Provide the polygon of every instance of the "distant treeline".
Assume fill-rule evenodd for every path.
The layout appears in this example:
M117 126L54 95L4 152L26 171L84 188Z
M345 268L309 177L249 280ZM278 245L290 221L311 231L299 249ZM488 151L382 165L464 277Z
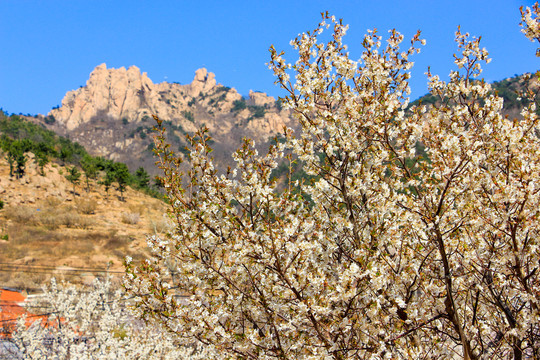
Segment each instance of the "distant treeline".
M41 175L46 176L44 166L53 161L67 167L66 178L75 185L79 183L82 175L84 175L86 190L90 190L92 180L96 180L108 192L111 186L115 185L120 192L122 198L125 189L128 185L156 197L162 197L159 191L160 184L158 180L151 184L149 174L142 166L133 173L129 172L127 164L89 155L83 146L29 121L17 115L8 115L0 109L0 147L10 166L10 176L17 178L25 177L28 158L26 153L33 153Z

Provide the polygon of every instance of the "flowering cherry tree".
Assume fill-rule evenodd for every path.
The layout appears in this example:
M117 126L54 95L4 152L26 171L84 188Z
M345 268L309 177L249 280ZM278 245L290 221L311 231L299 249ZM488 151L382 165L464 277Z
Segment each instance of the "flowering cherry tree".
M193 347L182 347L175 344L169 333L160 331L158 325L148 326L139 321L130 313L128 300L122 291L114 290L110 281L95 281L93 285L83 288L67 285L59 285L53 280L45 290L43 305L51 311L37 318L23 317L19 319L17 329L12 335L11 340L16 346L11 354L13 359L42 359L69 360L98 359L205 359L204 351Z
M186 343L202 342L213 358L270 359L446 359L457 357L468 359L540 358L540 279L539 275L540 143L534 93L524 92L530 103L516 120L502 116L503 101L481 78L482 64L490 62L487 51L480 47L480 39L457 30L455 64L448 83L428 71L430 92L439 99L434 106L408 106L410 59L424 42L417 33L405 50L401 50L404 37L393 29L385 41L373 30L364 37L362 58L351 60L342 41L348 27L325 13L319 26L290 42L298 52L298 60L292 65L272 46L270 66L276 76L276 83L288 92L283 105L293 111L302 129L298 135L285 128L284 140L260 156L250 139L233 155L237 167L221 175L213 165L208 133L203 129L191 138L190 169L185 175L179 171L183 156L174 154L166 143L159 118L156 146L176 228L167 238L153 237L148 240L155 256L139 265L127 261L128 277L125 287L136 297L139 314L146 320L155 320ZM279 162L299 160L310 179L292 182L281 192L272 174ZM537 20L527 8L523 13L526 36L536 36ZM328 42L319 41L325 30L332 28ZM179 302L179 291L189 298Z

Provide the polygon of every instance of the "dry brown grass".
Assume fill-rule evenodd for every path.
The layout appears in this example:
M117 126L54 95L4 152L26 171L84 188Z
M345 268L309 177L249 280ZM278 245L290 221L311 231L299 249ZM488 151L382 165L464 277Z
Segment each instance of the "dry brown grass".
M167 208L166 204L164 202L157 200L152 200L151 202L150 200L150 205L149 205L151 209L156 211L165 212Z
M105 245L102 247L107 250L125 250L126 246L130 243L130 238L127 236L123 236L115 234L111 234L107 239L106 237ZM121 258L123 257L122 255Z
M56 230L62 227L81 229L88 229L95 223L90 219L84 216L78 214L70 207L63 207L61 208L55 208L45 209L37 214L31 223L35 225L40 225L49 230Z
M20 224L11 224L7 230L9 241L0 244L0 261L12 263L14 259L19 259L29 255L29 254L38 255L46 253L55 247L60 242L62 237L60 233L37 226Z
M77 210L82 214L91 215L91 214L95 214L95 212L97 208L97 201L93 199L79 199L75 201L75 202Z
M78 228L82 218L79 214L67 211L60 214L59 213L59 218L62 224L68 228Z
M96 248L103 236L104 235L90 231L70 230L67 234L65 230L51 230L50 226L39 226L14 223L9 226L7 232L9 237L9 241L0 243L0 261L5 262L13 262L13 260L22 258L30 254L37 259L45 259L49 261L73 255L90 256L95 253ZM82 228L86 220L78 215L74 218L69 214L63 214L62 216L46 217L43 219L53 219L52 223L55 227L60 223L75 227Z
M58 214L53 213L49 211L44 211L44 212L40 214L40 222L42 226L49 230L55 230L59 228L62 225L60 220L61 220Z
M51 270L42 273L19 271L0 267L0 284L26 289L37 289L52 276L54 267L67 266L90 268L107 268L107 264L111 262L111 270L122 270L121 262L127 254L138 261L151 256L144 240L147 232L156 232L165 233L170 227L167 220L161 217L167 208L164 203L128 188L125 202L118 202L114 196L106 196L104 190L97 186L84 195L73 197L71 193L72 187L63 176L57 173L60 166L49 164L46 169L46 176L54 180L54 185L48 183L42 184L10 182L2 185L8 192L2 197L6 203L0 214L0 262L51 266ZM53 276L77 283L87 281L93 276L83 276L76 272L67 272L55 271ZM6 161L0 161L0 176L8 175L9 169Z
M30 225L17 225L19 226L12 225L8 230L9 232L14 234L10 238L12 239L9 243L20 246L21 245L37 243L57 242L61 240L61 234L57 232L52 232L47 230L43 228Z
M78 224L78 228L81 229L87 230L93 228L95 224L95 221L89 218L85 217L81 217Z
M5 286L16 288L22 290L36 290L41 289L42 285L46 282L51 279L51 274L38 273L22 272L7 272L2 271L0 274L0 282Z
M134 225L138 223L140 219L140 213L132 212L123 212L121 216L121 219L122 223L127 224Z
M131 213L136 213L140 215L144 214L147 209L147 205L145 203L139 202L134 202L136 203L132 203L128 204L128 208Z
M27 252L26 251L26 250L20 247L12 246L11 241L8 243L4 243L0 244L0 260L3 262L12 262L14 258L15 259L21 258L25 256Z
M54 249L54 256L61 257L65 257L71 255L82 255L89 254L93 253L96 246L96 242L92 236L87 236L87 234L80 234L72 236L68 238L63 239L63 241L59 243L56 249Z
M153 219L150 220L150 224L149 231L152 233L164 234L169 232L173 230L174 226L174 224L170 218L166 215L162 215L164 216L160 219L155 220Z
M35 223L37 215L37 210L28 206L21 205L16 206L11 206L5 209L4 215L5 215L7 219L20 223L24 223L28 224L31 223Z
M55 196L47 196L42 202L42 206L48 208L52 208L60 206L63 202L64 201L60 198Z
M5 209L4 216L15 223L25 225L41 226L49 230L56 230L63 226L69 228L89 229L94 222L87 217L79 215L77 210L87 214L93 207L95 210L95 202L85 202L80 204L76 210L72 205L62 206L59 198L49 197L43 201L42 206L37 208L23 205L15 206L11 206Z

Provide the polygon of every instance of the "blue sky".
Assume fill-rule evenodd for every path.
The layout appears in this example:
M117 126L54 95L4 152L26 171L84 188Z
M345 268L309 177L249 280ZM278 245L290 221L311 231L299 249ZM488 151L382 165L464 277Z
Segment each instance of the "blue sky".
M426 92L426 67L445 78L453 65L452 55L455 51L454 32L459 24L465 32L482 36L482 45L488 49L493 60L484 70L485 80L492 81L539 69L539 59L534 56L536 46L520 33L519 5L531 6L533 1L494 0L490 1L461 0L379 1L332 0L208 1L68 0L0 0L0 36L2 47L0 59L0 107L11 113L45 113L60 103L66 92L84 85L94 67L104 62L110 67L137 66L155 82L176 81L183 84L191 82L196 69L203 67L215 73L218 83L236 88L244 96L252 89L277 96L283 93L273 84L273 75L266 65L269 59L268 47L272 44L286 52L286 58L294 60L294 53L288 42L298 34L314 28L320 19L320 12L327 10L351 26L345 40L353 57L359 58L361 38L367 29L376 28L383 34L393 27L410 37L419 28L428 43L416 57L411 84L413 100Z

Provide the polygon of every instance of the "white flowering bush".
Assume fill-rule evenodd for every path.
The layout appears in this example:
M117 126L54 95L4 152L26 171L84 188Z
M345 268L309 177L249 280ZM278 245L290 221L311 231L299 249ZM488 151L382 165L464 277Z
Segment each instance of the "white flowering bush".
M127 289L135 297L140 317L154 321L176 335L179 342L205 344L209 358L270 359L505 359L540 358L539 218L540 214L540 144L534 92L522 94L530 101L518 120L502 116L503 101L480 77L483 64L490 60L479 39L457 30L456 68L447 82L428 72L430 92L439 99L434 106L408 106L410 59L423 43L418 33L405 50L400 48L405 37L393 30L385 41L373 30L364 37L362 58L351 60L342 39L348 27L326 14L317 28L291 41L299 56L294 64L287 63L283 53L271 48L270 66L287 95L282 104L293 111L302 128L298 135L285 128L285 139L260 156L249 139L234 155L236 167L220 175L213 164L208 134L204 129L191 138L190 169L185 175L179 171L182 157L173 153L165 142L159 118L156 146L176 228L165 238L153 237L148 240L155 257L140 264L128 263ZM281 193L272 173L281 161L292 161L295 155L310 178L290 183ZM331 26L330 41L318 41ZM187 301L178 301L179 290L189 297Z
M12 358L31 359L79 360L88 359L205 359L204 352L195 346L187 347L177 346L169 333L163 331L156 325L149 326L136 319L129 310L129 299L119 290L114 290L109 281L95 281L93 285L82 289L71 285L60 286L53 280L45 290L43 304L49 311L43 316L35 317L31 314L18 319L17 329L12 335L11 340L16 346Z

